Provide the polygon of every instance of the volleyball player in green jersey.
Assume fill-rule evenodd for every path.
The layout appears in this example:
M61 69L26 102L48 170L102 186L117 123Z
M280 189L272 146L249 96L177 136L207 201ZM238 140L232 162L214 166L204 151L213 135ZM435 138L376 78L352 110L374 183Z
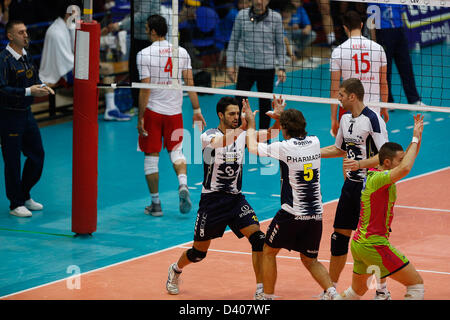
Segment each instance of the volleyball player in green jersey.
M422 300L424 296L424 289L423 280L414 267L404 255L393 247L389 242L390 228L393 218L393 210L396 199L396 182L405 177L411 170L419 150L423 128L423 116L418 115L414 117L413 139L405 153L402 146L396 143L390 142L385 143L381 148L378 155L380 163L378 167L368 171L361 195L361 210L357 229L351 242L351 250L354 262L353 271L352 285L336 299L357 300L368 291L367 281L374 271L381 278L389 277L406 286L406 291L405 299L412 300ZM344 168L355 168L355 160L344 160Z

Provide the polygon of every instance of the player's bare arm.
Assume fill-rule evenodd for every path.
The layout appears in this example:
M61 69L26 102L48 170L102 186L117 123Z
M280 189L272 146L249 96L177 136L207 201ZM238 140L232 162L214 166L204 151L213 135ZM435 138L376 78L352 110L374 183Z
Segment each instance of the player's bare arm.
M388 102L388 92L387 71L387 65L383 66L381 66L379 71L380 75L380 93L381 101L384 102ZM388 109L384 108L381 108L380 113L386 123L389 121L389 116Z
M413 137L412 141L406 151L402 160L398 166L391 170L391 175L390 173L391 181L394 183L398 181L408 175L412 168L418 153L422 137L423 127L423 116L419 114L414 117L414 122Z
M341 76L341 72L340 70L338 71L332 71L331 74L330 99L331 98L337 99L339 91L339 88ZM331 132L334 137L336 136L339 127L339 123L337 117L338 109L338 105L336 104L332 104L330 108L331 110Z
M334 145L329 145L331 146L324 147L320 149L321 151L321 157L324 158L331 158L342 157L346 157L347 154L346 151L342 150L338 148Z
M148 135L147 131L144 128L144 114L150 95L150 89L147 89L141 88L139 94L139 102L138 119L137 128L139 135L146 136ZM145 78L140 81L143 83L150 83L150 78Z
M248 99L243 99L242 103L243 105L242 113L243 117L247 124L247 132L246 141L247 147L250 153L255 154L257 154L257 148L258 150L257 143L258 143L257 138L257 134L258 134L255 130L255 120L256 110L254 113L251 109Z
M379 163L379 159L378 154L376 155L371 157L371 158L360 160L358 160L346 158L343 160L343 166L344 170L355 171L364 168L372 168L376 167Z

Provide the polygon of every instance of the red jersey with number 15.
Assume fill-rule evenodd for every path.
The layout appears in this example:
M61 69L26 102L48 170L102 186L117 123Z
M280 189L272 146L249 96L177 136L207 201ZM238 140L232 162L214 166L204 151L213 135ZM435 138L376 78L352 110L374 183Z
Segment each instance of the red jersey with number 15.
M139 73L140 79L150 78L150 83L168 85L172 84L173 80L173 58L172 45L166 40L153 42L152 45L144 49L137 54L137 66ZM147 108L155 112L166 115L172 115L182 113L182 108L183 94L182 90L160 89L151 89ZM175 78L181 81L183 70L192 69L190 56L184 48L178 47L178 74Z

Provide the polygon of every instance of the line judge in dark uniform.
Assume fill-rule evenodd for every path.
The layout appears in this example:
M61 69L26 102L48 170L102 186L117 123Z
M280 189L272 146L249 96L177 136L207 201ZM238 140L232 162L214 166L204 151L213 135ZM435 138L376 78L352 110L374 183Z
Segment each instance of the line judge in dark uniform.
M24 48L28 47L29 40L26 27L22 21L10 21L6 26L6 36L10 42L4 50L0 52L0 132L1 146L4 163L6 195L10 202L10 214L19 217L32 217L31 211L43 209L43 205L31 199L30 190L40 180L44 162L44 151L40 131L31 111L31 106L34 97L46 96L54 93L52 89L42 84L39 79L37 69ZM21 172L21 152L27 159Z

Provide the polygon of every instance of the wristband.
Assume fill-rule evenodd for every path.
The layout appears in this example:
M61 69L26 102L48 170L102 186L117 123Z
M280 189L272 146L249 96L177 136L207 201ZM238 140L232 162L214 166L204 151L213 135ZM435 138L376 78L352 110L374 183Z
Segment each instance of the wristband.
M193 109L193 114L201 114L201 109L199 108L195 109Z
M411 143L417 143L418 144L419 143L419 139L418 138L414 136L412 139Z

